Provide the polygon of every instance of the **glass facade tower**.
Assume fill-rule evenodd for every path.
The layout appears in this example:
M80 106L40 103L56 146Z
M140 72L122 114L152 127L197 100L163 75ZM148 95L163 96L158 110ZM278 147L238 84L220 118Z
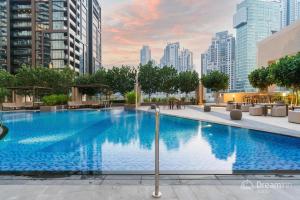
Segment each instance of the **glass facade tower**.
M98 0L10 0L10 5L6 5L8 1L0 0L0 6L6 6L6 9L2 10L0 15L10 15L9 20L5 20L9 25L6 26L10 34L1 31L0 37L9 42L7 45L8 53L6 59L6 65L1 65L9 71L13 73L23 65L38 66L60 69L68 67L79 73L92 73L101 67L101 38L101 22L95 29L95 34L89 37L89 24L93 23L94 19L89 17L89 13L95 13L89 10L89 3L98 8L98 21L101 21L101 8ZM98 46L96 54L89 50L89 41L93 44L95 39ZM1 42L1 49L5 48L5 44ZM97 66L93 63L97 60Z
M248 80L248 75L256 68L256 63L257 43L262 40L271 35L271 34L280 30L280 1L262 0L245 0L237 5L237 10L234 16L234 27L236 30L236 84L235 89L239 91L254 91L250 84Z
M283 28L287 26L300 19L300 0L282 0L281 3L281 28Z

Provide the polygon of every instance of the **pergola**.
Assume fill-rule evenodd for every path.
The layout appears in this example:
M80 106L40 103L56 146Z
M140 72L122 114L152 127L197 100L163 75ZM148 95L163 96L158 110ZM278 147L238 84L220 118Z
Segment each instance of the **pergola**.
M100 92L102 92L106 93L112 90L110 88L108 85L102 84L79 84L77 85L72 86L72 101L81 101L81 94L79 90L82 89L94 89Z
M7 89L11 90L12 92L12 101L15 102L16 102L16 92L18 91L22 91L25 95L28 94L32 94L32 100L33 104L35 102L35 98L36 96L39 92L40 91L50 91L53 89L48 87L34 86L17 86L15 87L8 87Z

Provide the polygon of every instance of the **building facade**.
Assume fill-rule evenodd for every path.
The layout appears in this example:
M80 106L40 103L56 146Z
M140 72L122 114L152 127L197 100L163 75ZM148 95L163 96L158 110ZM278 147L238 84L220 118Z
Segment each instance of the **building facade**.
M229 79L229 90L234 90L235 88L235 84L236 80L235 75L235 39L233 35L228 33L228 31L224 31L222 32L216 33L215 37L212 40L211 44L208 49L205 53L201 55L201 65L202 73L206 74L212 71L217 70L224 73L228 75Z
M281 28L283 28L291 24L300 19L300 0L281 0Z
M286 27L278 32L267 38L258 43L257 48L258 49L257 56L257 65L260 66L267 67L271 64L277 61L281 58L286 56L295 55L300 51L300 20L299 20L294 23ZM273 86L268 88L270 92L277 91L282 91L286 90L285 88L275 87Z
M140 51L140 64L145 65L150 61L152 61L151 56L151 50L149 46L145 45L144 45Z
M234 27L236 30L236 84L235 89L238 91L254 91L250 84L248 80L248 76L256 67L256 63L257 43L262 40L266 38L276 32L280 30L280 1L264 0L245 0L237 5L237 10L233 20L234 22Z
M70 67L79 73L92 73L101 67L101 8L99 2L95 0L51 0L47 1L41 0L1 0L0 6L6 2L6 8L4 12L1 8L1 15L7 15L8 17L4 19L7 26L6 37L1 33L0 37L5 38L7 55L5 59L1 59L2 67L11 72L15 73L17 69L25 65L34 66L40 66L59 69L66 67ZM90 3L93 3L93 12L90 11ZM96 21L96 27L89 25ZM1 44L1 49L5 46ZM93 17L89 16L91 12Z

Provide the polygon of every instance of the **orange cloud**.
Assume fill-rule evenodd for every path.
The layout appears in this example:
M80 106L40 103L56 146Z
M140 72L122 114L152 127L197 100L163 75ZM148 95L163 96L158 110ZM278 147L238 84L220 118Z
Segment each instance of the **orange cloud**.
M194 57L196 65L200 66L200 54L205 51L209 44L211 39L216 32L226 30L232 31L232 17L234 13L235 7L239 0L233 0L229 1L223 0L134 0L125 0L121 3L112 0L105 4L110 8L106 9L104 5L102 9L103 17L103 46L103 62L105 66L109 66L121 64L132 65L138 65L139 61L139 51L142 45L150 45L154 59L159 61L163 53L163 49L167 42L180 42L181 46L190 49L194 52Z

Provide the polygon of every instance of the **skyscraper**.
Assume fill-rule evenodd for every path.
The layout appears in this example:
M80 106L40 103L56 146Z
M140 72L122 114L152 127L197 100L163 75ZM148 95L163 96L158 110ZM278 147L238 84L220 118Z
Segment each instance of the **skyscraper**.
M190 50L186 49L182 49L184 50L180 51L179 62L180 64L179 71L192 71L194 66L193 65L193 54Z
M172 66L176 69L179 70L179 52L180 46L179 42L175 42L177 43L168 43L165 49L164 50L164 54L161 60L161 66Z
M68 66L77 72L86 73L92 73L98 69L101 65L101 8L98 0L50 0L46 1L36 0L0 0L0 6L6 9L1 9L1 15L8 17L1 17L1 25L5 24L6 29L4 33L1 26L1 32L0 39L6 43L0 43L1 57L1 67L11 72L14 72L23 65L38 66L61 69ZM5 48L6 57L1 54Z
M237 5L237 10L234 16L234 27L236 30L236 89L239 91L254 91L250 84L248 80L248 75L255 69L256 65L256 61L257 43L263 39L269 36L280 29L280 1L268 0L245 0Z
M144 65L148 63L150 60L151 62L151 50L149 46L144 45L140 51L140 64Z
M193 54L190 50L186 49L180 49L180 45L179 42L175 42L177 43L168 43L165 49L164 48L164 53L160 61L160 65L161 67L166 66L171 66L175 68L178 72L193 70Z
M8 60L10 57L8 56L6 56L10 54L8 46L8 42L9 37L6 37L10 34L9 31L8 26L9 28L9 14L8 10L9 6L9 0L0 0L0 69L7 69L8 65Z
M214 70L217 70L222 72L228 75L229 77L229 90L233 90L235 86L235 39L232 34L228 34L228 31L224 31L222 32L216 33L215 37L212 40L212 42L208 49L205 53L201 55L201 66L202 70L201 70L203 74L206 74Z
M102 67L102 52L101 23L101 11L100 0L82 0L80 1L84 2L88 1L88 19L87 23L88 27L88 57L88 63L87 67L89 73L93 73Z
M291 24L297 20L300 19L300 0L281 0L281 28L283 28Z

